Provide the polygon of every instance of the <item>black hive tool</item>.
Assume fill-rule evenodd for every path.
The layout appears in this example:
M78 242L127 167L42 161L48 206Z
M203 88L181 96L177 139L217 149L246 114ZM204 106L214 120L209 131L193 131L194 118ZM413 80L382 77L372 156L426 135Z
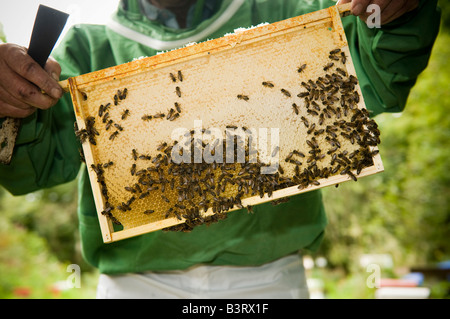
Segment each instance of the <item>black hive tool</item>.
M28 49L28 54L42 67L44 67L49 56L61 33L65 25L69 15L68 14L40 4L36 17Z
M69 15L68 14L43 5L39 5L28 49L28 54L43 68L66 23ZM20 126L20 119L6 117L0 128L0 163L7 165L10 163L16 139Z

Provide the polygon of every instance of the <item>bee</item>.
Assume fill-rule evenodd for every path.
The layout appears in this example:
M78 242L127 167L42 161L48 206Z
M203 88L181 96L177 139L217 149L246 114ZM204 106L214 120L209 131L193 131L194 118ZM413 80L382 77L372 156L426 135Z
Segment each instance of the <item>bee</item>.
M289 162L294 154L294 152L290 152L286 158L285 157L285 162Z
M81 94L83 98L84 101L88 100L86 99L88 98L86 93L85 92L81 92Z
M132 155L134 160L136 161L138 157L138 153L137 153L136 149L132 149Z
M313 132L315 128L315 123L312 123L312 124L309 129L308 128L307 134L311 134Z
M165 195L161 195L161 198L168 203L170 203L170 201Z
M122 91L121 90L117 90L117 95L119 100L122 100Z
M85 163L86 162L83 150L81 149L83 148L78 148L79 154L80 156L80 160Z
M250 98L246 95L239 94L238 96L237 94L237 98L241 100L248 101L249 99Z
M357 84L358 82L357 78L353 75L350 75L349 78L350 82L354 84Z
M276 146L272 152L271 157L275 157L279 151L280 147L279 149L279 146Z
M119 133L119 131L116 131L110 135L109 140L114 140L116 138Z
M246 208L248 213L253 213L253 206L251 205L247 205Z
M139 197L139 199L142 199L148 196L150 193L151 192L148 191L141 193Z
M349 154L348 158L351 159L356 156L359 152L359 150L355 150L355 151Z
M281 91L285 96L290 97L291 97L291 96L290 92L284 89L281 89Z
M274 86L275 85L271 82L266 81L262 82L262 84L264 87L273 88Z
M167 148L167 144L168 143L164 142L160 144L157 149L158 151L162 151L166 146Z
M107 123L109 116L109 112L105 112L103 116L102 121L103 123Z
M145 210L143 213L147 215L150 214L154 213L156 211L152 210Z
M152 117L156 119L160 118L164 118L165 116L165 114L163 113L158 113L156 114Z
M341 167L341 165L339 164L334 168L333 168L331 172L332 174L336 174L339 170Z
M303 72L307 65L305 64L304 64L300 66L297 70L298 74L299 73Z
M104 110L104 106L102 103L99 107L98 112L98 116L101 117L102 117Z
M344 52L341 52L341 61L344 65L346 63L347 59L347 58Z
M91 167L94 172L98 175L102 175L103 173L103 168L102 170L101 165L98 166L94 164L91 164Z
M181 91L179 86L177 86L176 89L176 93L178 97L181 97Z
M130 111L127 109L123 111L121 118L123 120L127 118L130 114Z
M341 117L341 109L342 108L338 107L336 109L336 116L339 120Z
M348 171L347 174L348 175L356 182L357 181L357 177L352 173L354 172Z
M151 160L151 156L149 155L143 155L145 154L141 155L140 154L139 159L144 160Z
M322 112L319 116L319 119L318 124L321 125L323 124L324 120L324 115Z
M315 147L314 143L312 141L308 140L306 140L306 142L308 145L309 146L314 149Z
M136 164L133 164L131 168L130 167L130 171L131 175L135 175L136 171Z
M120 125L116 123L114 125L119 131L123 131L123 127Z
M297 96L301 98L308 97L306 96L310 95L310 92L302 92L297 95Z
M169 75L172 81L175 82L176 82L176 78L174 74L172 73L169 74Z
M98 131L96 130L94 126L95 122L95 118L91 116L89 116L85 121L86 130L91 134L99 135Z
M342 75L342 76L346 77L347 75L347 73L342 69L338 67L337 69L336 67L336 71Z
M303 116L301 116L301 119L306 127L308 128L309 126L309 121Z
M296 115L300 114L299 113L298 107L295 102L294 104L293 102L292 106Z
M329 111L325 108L321 111L324 113L321 113L325 115L324 116L326 115L329 119L332 117Z
M165 214L165 218L168 218L172 212L173 210L172 206L171 208L168 209Z
M339 61L339 57L338 57L334 55L329 55L329 58L332 60Z
M76 122L74 124L74 128L76 137L80 140L80 143L84 143L88 137L89 134L88 133L86 129L82 129L80 130L79 131L78 126Z
M324 71L328 71L328 70L335 65L333 64L335 63L331 62L327 64L326 64L323 69Z
M172 108L171 108L168 113L166 118L169 120L170 120L173 115L175 112L176 111Z
M104 105L103 110L103 112L107 112L109 109L111 105L111 103L106 103L108 104Z
M102 165L104 166L102 167L107 168L113 165L114 164L113 161L109 161L109 162Z
M325 88L324 84L320 81L318 81L320 80L316 81L316 85L320 87L320 89L325 90Z
M134 193L136 193L136 190L134 188L127 186L125 186L124 189L129 192Z
M179 114L180 112L181 114L181 108L179 103L177 102L174 103L175 108Z
M172 121L179 117L180 115L180 113L176 113L168 120Z
M117 94L115 94L114 97L114 105L116 105L117 107L119 100L119 98Z
M309 114L317 116L318 114L316 111L308 109L307 111Z
M304 158L305 156L303 153L297 150L293 150L293 154Z
M181 83L183 80L183 76L181 71L179 69L178 72L178 78Z
M137 176L141 175L145 173L146 173L146 169L142 169L138 171L134 174Z
M309 91L311 90L311 88L308 84L303 81L302 80L301 85Z
M314 133L315 136L319 135L324 133L326 131L323 129L319 129L321 130L316 130Z
M335 49L329 52L330 55L334 55L340 52L341 50L342 49L339 48Z
M113 123L113 120L109 120L105 127L106 130L110 130L109 129Z
M314 109L319 112L321 111L319 110L321 110L319 105L314 101L312 101L311 104L312 104Z
M124 90L125 91L118 90L117 93L118 100L120 100L120 101L125 99L127 95L128 90L127 89L126 87Z
M340 173L342 175L343 175L347 174L350 170L350 166L346 166Z
M151 120L153 117L152 115L145 115L141 117L142 120L147 121Z

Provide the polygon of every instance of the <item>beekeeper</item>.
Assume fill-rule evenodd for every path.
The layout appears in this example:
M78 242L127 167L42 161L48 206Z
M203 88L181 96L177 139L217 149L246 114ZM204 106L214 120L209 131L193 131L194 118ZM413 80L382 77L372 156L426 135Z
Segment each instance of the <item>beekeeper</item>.
M271 23L335 5L331 0L122 0L108 25L77 25L70 30L42 70L26 53L26 48L9 43L0 45L0 116L23 117L11 165L0 165L0 183L13 195L20 195L67 182L76 178L80 170L78 213L83 255L87 262L99 269L98 298L307 298L308 294L301 256L302 251L315 251L320 245L327 222L320 191L313 191L293 197L289 202L274 206L269 203L253 207L254 214L232 212L227 219L208 226L199 226L189 233L158 231L109 244L103 243L86 166L80 164L79 143L74 134L73 126L75 119L69 94L64 94L58 84L58 80L125 63L142 56L152 56L161 51L177 48L191 42L198 42L220 37L240 27L248 27L264 22ZM410 90L420 72L426 67L439 26L440 17L436 0L354 0L352 6L354 16L344 18L343 22L354 64L366 105L373 115L383 112L398 112L403 110ZM365 22L371 12L367 12L368 4L379 4L381 15L381 27L369 28Z

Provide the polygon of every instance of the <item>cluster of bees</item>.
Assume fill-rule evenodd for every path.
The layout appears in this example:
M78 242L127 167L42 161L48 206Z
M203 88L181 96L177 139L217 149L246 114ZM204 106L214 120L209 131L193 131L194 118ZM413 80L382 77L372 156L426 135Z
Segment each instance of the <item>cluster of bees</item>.
M279 89L280 93L288 98L298 97L303 99L303 105L292 102L292 110L305 128L307 149L292 149L273 174L261 174L261 168L268 165L259 161L252 162L248 159L258 150L251 149L245 139L251 138L252 132L245 127L227 126L226 139L213 141L208 144L195 140L195 129L185 135L183 142L184 149L190 148L191 161L178 163L171 160L172 150L181 141L162 142L158 147L153 157L134 149L130 154L133 160L130 173L134 180L134 184L123 186L129 197L114 206L110 203L103 175L105 170L113 165L112 162L90 166L97 175L106 204L102 213L110 218L113 223L121 224L113 214L114 210L126 213L133 210L133 204L139 201L145 201L145 209L141 213L146 215L161 214L161 218L175 218L185 222L163 229L173 231L191 231L196 225L214 223L227 217L226 212L234 208L246 208L251 213L252 206L243 206L242 199L253 196L270 197L274 191L296 185L300 189L320 185L319 180L336 175L346 175L355 181L362 170L374 164L372 158L377 152L370 149L380 143L378 126L370 117L367 110L356 108L360 98L357 88L358 81L353 75L349 75L337 65L345 64L347 59L345 53L338 48L329 52L330 62L322 67L327 73L323 76L300 83L303 91L296 94L284 88ZM222 161L194 163L195 148L200 148L202 152L209 152L222 142L224 151ZM105 124L105 130L114 127L110 140L114 139L123 128L108 117L108 104L100 107L98 115ZM172 121L180 116L181 110L178 100L168 112L142 116L142 120L165 119ZM98 131L94 129L95 118L90 117L86 119L86 130L77 131L77 136L94 141ZM245 163L227 161L230 155L236 159L239 147L245 148ZM113 96L115 106L126 98L127 88ZM183 73L179 71L169 75L171 81L176 84L183 81ZM163 212L151 206L154 199L159 197L166 208ZM277 86L271 81L263 81L262 86L267 89L276 90ZM286 177L284 166L292 165L294 174ZM251 98L244 94L238 94L236 99L248 102ZM231 135L229 129L239 129L245 133L243 138L241 134ZM274 206L285 202L290 198L283 198L271 201ZM351 152L345 149L342 144L347 142L354 146ZM301 74L307 68L307 64L303 64L295 70ZM181 89L177 84L175 91L177 97L181 98ZM231 137L235 148L230 150L227 146ZM130 114L126 109L122 114L122 121ZM202 135L208 134L209 129L202 129ZM210 209L212 213L207 216L202 213ZM272 157L279 152L279 148L273 150Z
M79 129L77 124L75 121L74 126L74 128L76 137L80 140L81 143L84 143L88 139L91 144L96 145L96 138L94 138L100 134L94 125L95 123L95 118L91 116L90 116L86 118L85 123L85 128L83 129Z
M77 123L74 124L75 134L82 144L87 140L92 144L96 146L96 141L95 136L100 134L94 125L95 123L95 117L90 116L85 119L85 129L79 129ZM121 131L123 131L123 127L119 123L115 123L110 117L110 113L111 103L104 104L106 105L100 104L98 111L98 116L105 125L106 132L112 128L116 130L109 136L109 140L114 140L118 136ZM128 93L128 89L126 88L123 90L118 90L116 94L113 97L113 102L116 107L121 101L126 99ZM121 119L124 120L130 115L130 111L126 108L121 115ZM87 100L87 95L83 93L84 100Z

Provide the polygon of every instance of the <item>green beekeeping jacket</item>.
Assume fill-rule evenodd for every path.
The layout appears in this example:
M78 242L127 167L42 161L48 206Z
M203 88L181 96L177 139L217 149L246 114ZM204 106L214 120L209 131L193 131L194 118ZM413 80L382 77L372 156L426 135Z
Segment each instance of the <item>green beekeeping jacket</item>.
M80 163L79 144L74 134L73 125L75 119L69 94L65 94L55 107L45 111L40 110L23 120L11 164L7 166L0 166L0 183L13 194L19 195L74 180L82 168L79 180L79 199L78 212L83 254L86 260L105 274L184 269L196 264L225 265L260 265L303 249L315 250L319 246L327 222L320 191L310 192L293 197L289 202L276 206L265 204L254 207L254 215L238 211L229 214L227 219L208 226L199 226L189 233L158 231L109 244L103 243L86 167ZM179 47L189 42L197 42L219 37L240 27L248 27L264 22L271 23L334 5L333 1L287 0L223 0L217 12L211 17L188 29L171 29L149 20L140 13L137 0L129 0L126 6L120 6L108 25L81 25L73 27L53 54L62 67L62 79L128 62L142 56L152 56L158 52ZM433 43L437 35L440 17L435 0L420 1L420 7L380 29L369 29L360 19L350 16L343 19L346 34L366 105L375 115L384 112L397 112L403 110L408 94L418 75L427 65Z

